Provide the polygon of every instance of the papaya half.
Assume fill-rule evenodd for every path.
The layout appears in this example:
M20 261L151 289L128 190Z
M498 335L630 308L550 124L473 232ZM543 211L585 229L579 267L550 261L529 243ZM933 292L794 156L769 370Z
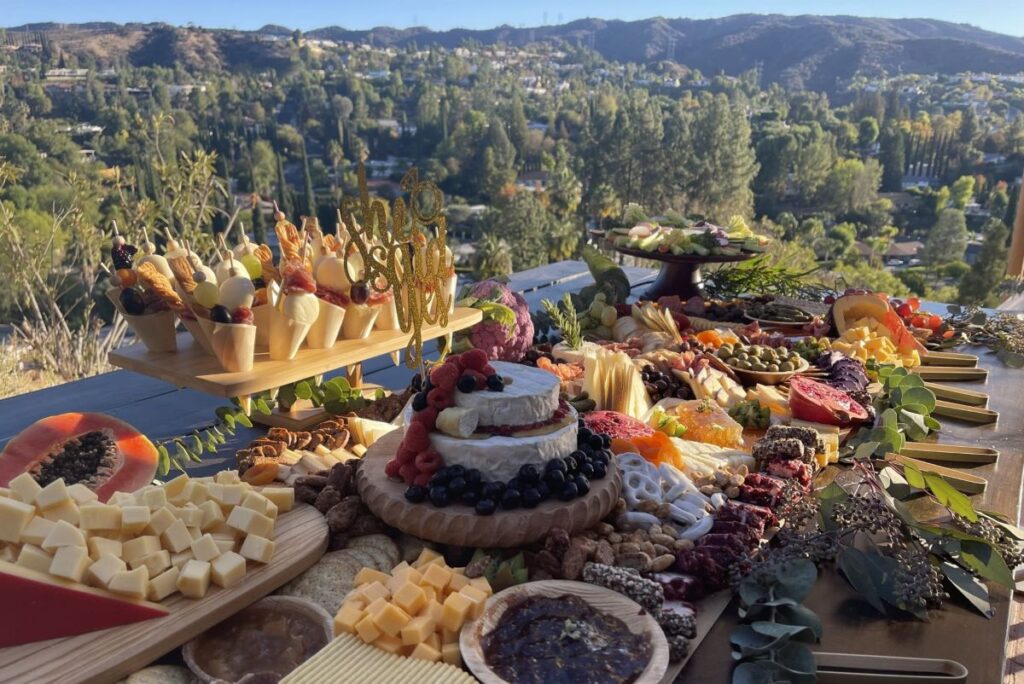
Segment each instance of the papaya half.
M94 413L64 413L39 420L15 436L0 453L0 486L7 487L11 479L29 471L42 487L59 478L64 478L65 484L83 483L95 492L101 502L105 502L117 491L131 492L151 483L155 476L159 458L157 450L147 437L125 422L104 414Z
M901 352L909 352L916 349L920 354L926 354L927 350L905 325L900 317L893 309L886 295L878 293L859 292L842 295L836 299L831 308L830 315L835 333L840 336L862 319L867 318L880 322L878 332L888 337Z

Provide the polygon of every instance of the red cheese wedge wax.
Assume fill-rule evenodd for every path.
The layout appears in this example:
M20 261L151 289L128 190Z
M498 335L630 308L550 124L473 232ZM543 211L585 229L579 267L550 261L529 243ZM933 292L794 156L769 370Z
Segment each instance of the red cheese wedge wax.
M6 562L0 562L0 602L3 618L0 622L0 647L5 647L86 633L164 616L167 610L153 603L119 598L103 590L69 582Z

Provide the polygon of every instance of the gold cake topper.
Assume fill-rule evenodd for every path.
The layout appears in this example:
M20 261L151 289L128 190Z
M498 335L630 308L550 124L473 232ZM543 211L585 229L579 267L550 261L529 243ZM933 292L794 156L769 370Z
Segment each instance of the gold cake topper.
M359 197L342 197L339 214L347 233L343 249L346 271L350 255L358 253L363 263L365 281L375 291L382 294L392 291L400 330L411 334L407 347L406 365L414 369L422 366L422 329L425 324L446 327L452 298L446 286L453 268L446 249L446 219L443 213L443 193L433 182L422 181L416 168L411 168L401 180L401 189L408 194L408 203L399 196L390 207L384 200L369 196L364 163L360 162L357 169ZM436 225L436 233L429 230ZM433 293L433 307L429 299ZM339 225L339 238L343 229Z

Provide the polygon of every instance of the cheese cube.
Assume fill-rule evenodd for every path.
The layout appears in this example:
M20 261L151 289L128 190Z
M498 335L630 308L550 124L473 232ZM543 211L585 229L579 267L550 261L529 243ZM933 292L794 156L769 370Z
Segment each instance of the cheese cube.
M402 640L404 645L415 645L424 642L430 635L434 634L436 626L435 621L428 616L417 616L410 621L401 631Z
M143 565L133 570L116 572L111 578L107 587L110 591L136 599L142 599L146 597L149 579L148 571Z
M273 535L274 527L274 521L269 517L247 508L239 507L232 509L227 519L227 525L247 534L253 534L270 539Z
M171 554L171 565L176 568L180 568L188 561L194 558L190 549L177 553Z
M0 487L0 498L12 498L13 495L10 489L5 487Z
M56 522L59 521L65 521L75 526L79 524L80 520L79 507L75 502L70 500L41 512L42 516L49 520Z
M84 530L120 530L122 525L121 507L107 504L90 503L80 506L80 527Z
M190 547L193 540L189 530L181 520L176 519L170 526L166 528L160 538L163 546L170 551L176 553Z
M208 499L208 489L207 484L193 480L186 484L179 497L186 501L198 505L204 502Z
M367 567L362 567L353 579L353 586L360 586L375 581L386 584L389 579L389 576L375 569Z
M452 571L445 565L432 562L423 570L422 583L429 585L440 591L448 585L452 575Z
M121 529L126 532L135 535L142 533L149 524L151 516L151 512L147 506L131 505L121 507Z
M366 643L371 643L381 636L382 632L376 625L373 620L372 616L366 615L363 619L358 622L355 627L355 634Z
M269 563L273 556L276 546L275 542L260 536L249 534L245 539L239 552L245 558L262 563Z
M151 509L150 521L145 529L148 535L159 536L178 519L171 509L166 506L162 506L155 510Z
M198 529L201 525L205 512L190 502L185 506L177 511L177 517L188 527L193 527Z
M29 473L25 472L12 479L8 484L10 490L17 496L18 500L25 504L34 505L37 495L43 490L39 484Z
M218 548L221 554L230 551L235 551L238 543L233 539L218 538L214 537L214 541Z
M165 492L167 499L179 497L182 492L191 479L188 475L183 473L165 484L160 488Z
M192 551L194 558L201 561L211 561L215 558L220 555L220 549L211 535L207 533L192 541L190 547Z
M192 541L197 540L204 535L201 530L197 527L187 527L190 536Z
M95 586L106 588L114 574L127 570L127 566L123 560L111 554L103 554L96 560L90 564L86 572L86 578L87 582Z
M484 592L489 597L493 595L493 591L486 577L481 576L470 580L470 584Z
M87 546L90 556L94 561L99 560L102 555L107 554L120 558L123 556L123 543L119 541L96 536L91 536L87 541Z
M165 507L168 502L170 483L162 487L154 487L145 491L142 496L140 503L147 506L153 513Z
M36 515L28 523L21 532L19 543L27 543L41 546L44 541L56 523Z
M386 599L390 597L390 593L384 585L379 582L374 581L359 588L359 594L368 604L371 603L378 598L382 598Z
M423 643L440 652L442 645L442 641L440 636L436 632L431 634L425 639Z
M422 585L422 576L419 571L405 564L405 567L396 566L386 583L387 588L393 593L398 590L401 586L407 582L418 585Z
M395 604L403 610L411 615L416 615L427 602L427 597L423 590L417 585L407 582L398 589L393 595L393 600Z
M294 505L294 488L290 487L265 487L261 490L261 494L273 503L277 507L280 512L286 512L291 510Z
M160 601L178 591L177 582L181 571L176 567L172 567L159 575L149 580L147 588L147 598L152 601Z
M384 633L393 637L398 635L403 627L405 627L411 620L410 616L403 610L394 604L388 603L378 612L373 617L374 622L379 629Z
M84 546L61 546L55 551L49 570L50 574L77 582L81 582L84 574L90 564L90 560L87 550Z
M469 578L460 572L457 571L452 573L447 589L452 592L457 592L469 584Z
M460 639L460 631L455 631L444 628L440 630L441 636L441 644L458 643Z
M400 638L382 634L373 643L374 646L388 653L400 655L404 646Z
M241 480L237 471L235 470L224 470L214 474L214 482L221 484L240 484Z
M237 584L244 578L246 571L246 560L240 555L232 551L228 551L219 555L211 561L211 579L215 585L225 588L229 588Z
M80 505L86 503L98 501L98 495L92 490L82 483L76 483L67 487L67 491L74 502Z
M171 567L170 554L167 550L162 549L139 558L133 559L129 564L133 570L139 567L146 567L149 577L154 577Z
M211 575L211 567L210 563L192 559L186 562L182 567L176 584L178 589L184 596L195 599L202 598L208 591Z
M236 539L240 539L246 535L244 533L234 528L227 525L226 521L222 522L216 523L208 529L202 531L208 532L215 536L231 537Z
M158 537L150 535L146 535L122 543L122 558L129 563L142 558L161 549L161 543Z
M471 585L467 585L461 589L459 593L469 599L471 603L470 615L471 619L478 619L483 612L488 595L477 587Z
M52 482L40 490L37 494L35 500L36 507L40 510L44 510L55 507L73 500L66 488L63 477Z
M48 574L52 561L52 556L37 546L30 544L25 544L21 548L16 561L17 565Z
M207 500L199 505L199 508L202 513L202 518L200 522L200 528L204 531L209 531L212 527L218 523L224 522L225 518L223 512L220 507L215 501Z
M389 604L387 599L382 597L378 597L371 602L365 607L365 611L368 615L375 616L381 612Z
M410 654L409 657L417 659L426 660L432 662L438 662L441 658L441 653L437 649L426 643L419 643Z
M122 506L135 505L139 504L139 500L137 496L133 494L125 492L114 492L109 498L107 503L113 505ZM98 503L98 498L91 501L79 501L75 499L78 504L95 502Z
M251 509L269 517L269 513L272 507L276 508L271 501L258 492L254 491L250 491L245 494L242 503L242 507Z
M462 661L460 649L460 646L457 642L444 644L441 649L441 661L460 668L462 667Z
M53 551L58 548L69 546L77 546L85 549L86 545L86 541L82 531L67 522L62 520L57 522L53 527L45 539L42 544L42 548L47 551Z
M439 624L443 627L453 631L460 630L468 615L472 604L466 596L458 593L452 593L445 599Z
M239 484L221 484L215 489L208 487L210 497L219 503L222 507L229 506L239 506L245 493L243 486Z
M354 602L345 602L333 620L333 634L337 636L342 633L354 634L356 630L356 624L365 616L365 611Z
M429 564L439 562L437 561L443 562L443 556L430 548L424 547L416 561L412 564L414 568L420 569Z

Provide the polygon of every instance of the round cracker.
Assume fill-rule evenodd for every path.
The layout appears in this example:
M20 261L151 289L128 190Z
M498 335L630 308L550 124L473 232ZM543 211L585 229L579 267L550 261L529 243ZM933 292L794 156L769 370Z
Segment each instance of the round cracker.
M409 563L413 563L417 559L424 548L426 547L425 542L414 536L403 533L396 539L399 555L399 560L403 560Z
M173 665L156 665L141 669L130 675L124 681L128 684L196 684L199 680L191 671L184 667Z
M359 562L343 551L327 553L310 569L281 588L278 593L306 598L321 606L331 614L335 614L340 607L344 597L352 588L352 581L360 568Z
M389 570L399 563L399 550L397 545L388 536L381 534L373 534L352 538L347 545L348 548L369 548L381 551L385 554L387 562L390 564Z
M347 553L351 559L360 564L360 568L367 567L373 569L380 570L376 557L370 553L367 549L349 548L345 548L337 553Z

